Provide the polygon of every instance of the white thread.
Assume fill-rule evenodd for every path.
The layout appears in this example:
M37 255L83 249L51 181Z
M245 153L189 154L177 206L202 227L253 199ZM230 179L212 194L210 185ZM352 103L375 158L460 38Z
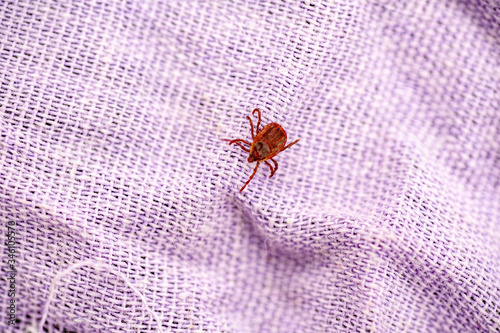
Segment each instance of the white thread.
M125 281L126 285L130 287L141 299L147 311L150 313L157 323L158 328L158 332L163 332L162 327L162 323L157 314L152 311L148 305L147 300L143 294L131 283L129 279L120 272L116 272L116 270L106 264L100 263L95 263L91 260L87 260L72 265L63 271L57 274L53 279L51 283L49 295L48 299L44 307L42 318L39 325L38 332L43 333L43 327L45 323L48 313L49 306L51 301L55 294L55 289L56 285L64 276L68 275L73 271L81 267L86 266L91 266L97 269L104 268L120 277Z

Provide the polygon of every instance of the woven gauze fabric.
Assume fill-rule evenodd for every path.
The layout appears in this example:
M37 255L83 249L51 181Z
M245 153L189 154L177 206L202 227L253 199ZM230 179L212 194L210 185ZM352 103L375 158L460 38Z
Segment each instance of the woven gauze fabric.
M197 1L80 1L0 1L0 207L3 281L0 296L0 332L235 332L500 332L500 2L496 0L280 1L231 0ZM286 131L288 142L301 141L273 158L280 166L271 179L271 168L263 162L246 188L239 192L257 165L247 161L250 153L222 139L253 140L247 115L257 126L257 107L263 113L261 126L276 122ZM7 240L15 235L15 247Z

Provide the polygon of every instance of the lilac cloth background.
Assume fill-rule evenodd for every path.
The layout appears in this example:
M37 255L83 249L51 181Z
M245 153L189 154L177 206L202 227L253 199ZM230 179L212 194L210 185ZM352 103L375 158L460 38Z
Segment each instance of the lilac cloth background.
M7 221L15 221L18 234L17 327L7 326L7 282L2 279L0 332L37 332L42 322L45 331L106 332L500 332L500 4L498 0L360 1L90 1L1 1L0 38L0 217L2 224L2 270L6 272L5 234ZM251 138L246 116L256 107L263 109L263 123L278 122L287 130L289 140L301 139L300 143L277 156L279 170L272 179L265 164L242 194L237 193L253 170L245 152L220 141L224 138Z

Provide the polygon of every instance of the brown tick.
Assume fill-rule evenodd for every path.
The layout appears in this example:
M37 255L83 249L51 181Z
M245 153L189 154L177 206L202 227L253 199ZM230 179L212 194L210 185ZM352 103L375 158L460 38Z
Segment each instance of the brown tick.
M248 158L248 162L258 162L252 174L248 180L240 190L240 192L245 188L254 176L261 162L264 162L271 170L270 179L278 169L278 163L273 158L279 153L290 147L299 141L299 139L285 146L287 139L287 135L284 129L277 123L271 123L265 126L260 131L259 129L261 121L261 111L257 108L253 110L252 115L256 112L258 113L258 121L256 129L258 135L254 135L254 130L252 121L249 116L246 117L250 123L253 142L251 144L243 139L237 139L233 140L223 139L224 141L228 141L229 145L236 144L245 151L251 153ZM268 161L271 160L274 164L274 169ZM242 143L249 145L249 149L243 146Z

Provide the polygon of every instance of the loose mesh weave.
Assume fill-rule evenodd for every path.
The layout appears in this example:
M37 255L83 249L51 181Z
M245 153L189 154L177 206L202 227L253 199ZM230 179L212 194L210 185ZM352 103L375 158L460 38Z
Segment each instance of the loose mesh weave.
M7 222L15 221L17 234L16 327L7 325L7 282L2 282L0 332L500 332L500 2L496 0L330 1L142 1L1 1L0 116L0 202L3 272L7 270L5 239ZM248 154L220 139L251 138L247 117L256 106L263 111L263 124L278 122L287 131L289 142L300 138L300 142L276 157L280 167L272 179L264 163L243 193L238 193L255 166L246 162Z

